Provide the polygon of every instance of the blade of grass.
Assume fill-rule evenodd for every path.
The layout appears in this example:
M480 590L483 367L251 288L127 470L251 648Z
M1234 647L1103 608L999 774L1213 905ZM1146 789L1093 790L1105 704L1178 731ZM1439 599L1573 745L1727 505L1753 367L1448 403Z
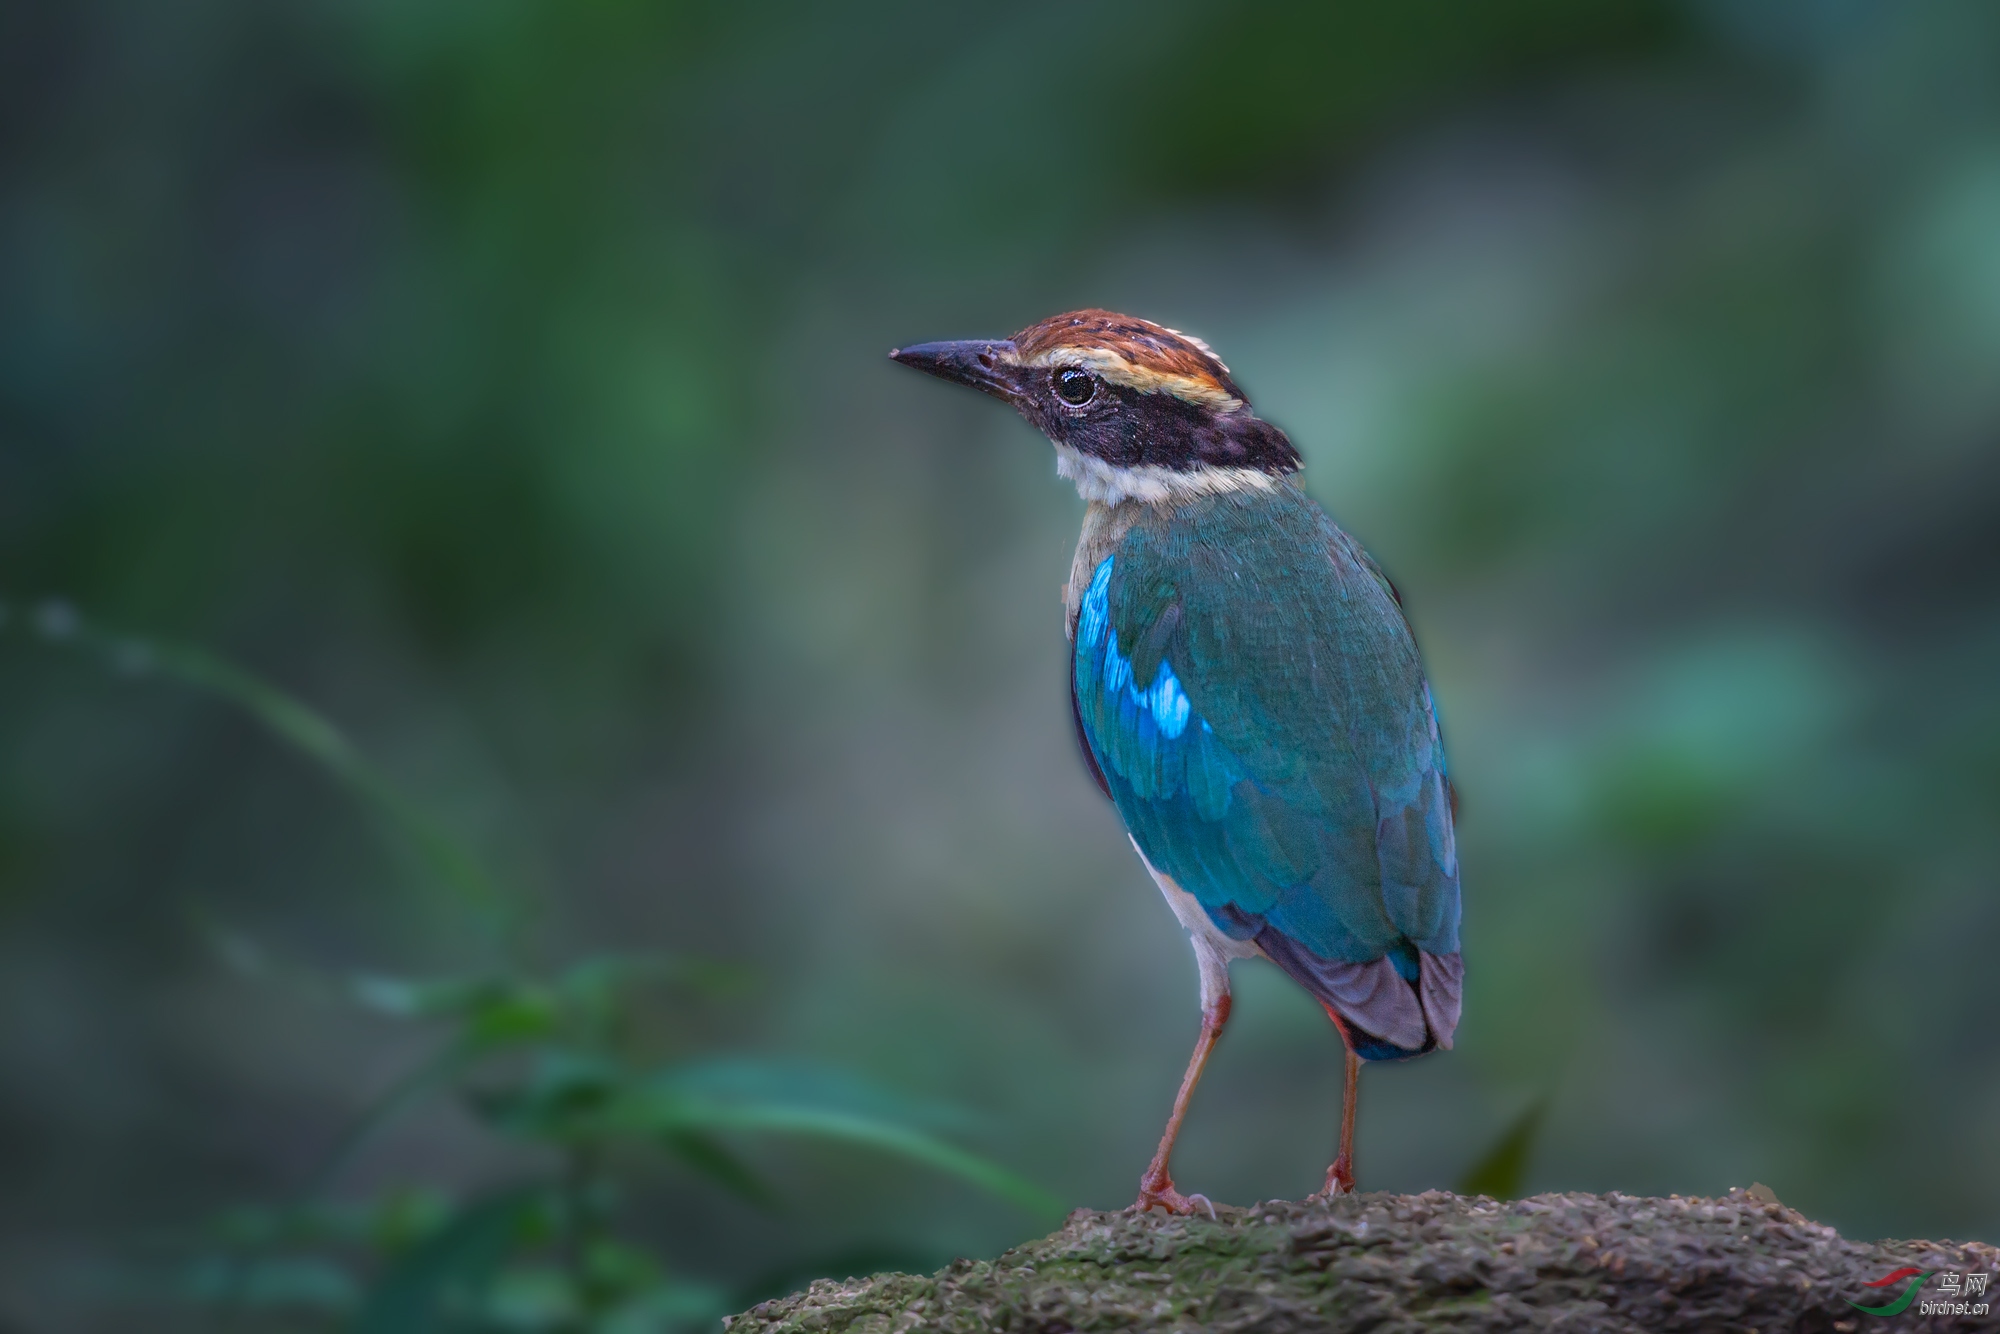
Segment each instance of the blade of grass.
M311 761L406 842L437 881L484 918L506 930L517 926L524 905L494 882L475 856L399 791L324 715L266 680L209 651L194 646L117 634L95 627L67 603L52 601L38 605L31 621L38 636L50 644L69 644L98 654L114 671L139 677L153 673L234 704L259 722L272 736Z
M316 998L358 1002L376 1011L414 1019L463 1019L457 1008L423 1003L442 995L468 991L483 984L470 980L426 984L406 983L365 974L339 979L274 955L248 934L228 927L202 910L193 912L195 927L228 967L260 981L276 981ZM490 1051L492 1046L461 1026L461 1031L383 1090L352 1118L297 1191L294 1208L311 1207L361 1150L398 1117Z
M670 1096L658 1099L640 1099L627 1106L621 1118L633 1129L661 1135L687 1131L763 1133L860 1145L930 1167L1007 1200L1039 1218L1058 1219L1065 1211L1060 1201L1034 1184L996 1163L919 1130L860 1113L801 1104L755 1101L713 1101Z

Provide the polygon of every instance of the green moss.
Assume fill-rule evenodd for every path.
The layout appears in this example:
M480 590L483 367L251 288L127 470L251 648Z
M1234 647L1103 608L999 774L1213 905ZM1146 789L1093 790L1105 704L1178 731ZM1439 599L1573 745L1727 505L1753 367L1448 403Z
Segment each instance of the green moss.
M1813 1310L1837 1318L1864 1282L1902 1264L1989 1270L2000 1266L1993 1247L1851 1243L1774 1202L1736 1191L1722 1201L1555 1194L1511 1203L1434 1192L1416 1196L1361 1195L1330 1202L1271 1202L1195 1220L1077 1211L1058 1232L987 1261L958 1261L928 1279L899 1274L815 1284L805 1292L763 1305L730 1321L731 1334L974 1334L981 1331L1203 1330L1223 1327L1278 1331L1498 1330L1558 1322L1577 1329L1792 1327Z

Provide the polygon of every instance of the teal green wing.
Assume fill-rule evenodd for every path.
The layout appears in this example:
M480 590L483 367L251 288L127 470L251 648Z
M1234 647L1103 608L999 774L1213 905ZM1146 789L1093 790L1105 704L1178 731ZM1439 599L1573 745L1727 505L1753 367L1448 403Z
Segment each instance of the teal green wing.
M1177 511L1167 523L1135 526L1095 570L1081 598L1074 632L1073 701L1079 730L1105 786L1148 864L1197 898L1219 930L1256 944L1342 1019L1360 1054L1379 1060L1450 1044L1459 1011L1459 884L1446 768L1429 687L1395 595L1368 557L1301 492L1215 499Z

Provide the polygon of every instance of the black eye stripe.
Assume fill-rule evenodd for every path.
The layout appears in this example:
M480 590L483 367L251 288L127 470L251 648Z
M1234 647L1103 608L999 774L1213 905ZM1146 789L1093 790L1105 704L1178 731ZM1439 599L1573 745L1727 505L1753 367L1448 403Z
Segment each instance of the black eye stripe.
M1057 396L1070 406L1081 406L1091 401L1097 391L1097 378L1085 371L1072 367L1058 368L1052 375L1052 382Z

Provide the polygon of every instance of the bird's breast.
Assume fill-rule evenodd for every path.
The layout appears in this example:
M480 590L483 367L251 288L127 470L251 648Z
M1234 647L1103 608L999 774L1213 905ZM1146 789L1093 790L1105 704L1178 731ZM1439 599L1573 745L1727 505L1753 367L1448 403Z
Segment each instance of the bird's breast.
M1088 504L1068 579L1063 591L1066 635L1073 641L1083 597L1097 567L1125 538L1132 528L1145 517L1146 506L1137 502L1110 505L1093 501Z

